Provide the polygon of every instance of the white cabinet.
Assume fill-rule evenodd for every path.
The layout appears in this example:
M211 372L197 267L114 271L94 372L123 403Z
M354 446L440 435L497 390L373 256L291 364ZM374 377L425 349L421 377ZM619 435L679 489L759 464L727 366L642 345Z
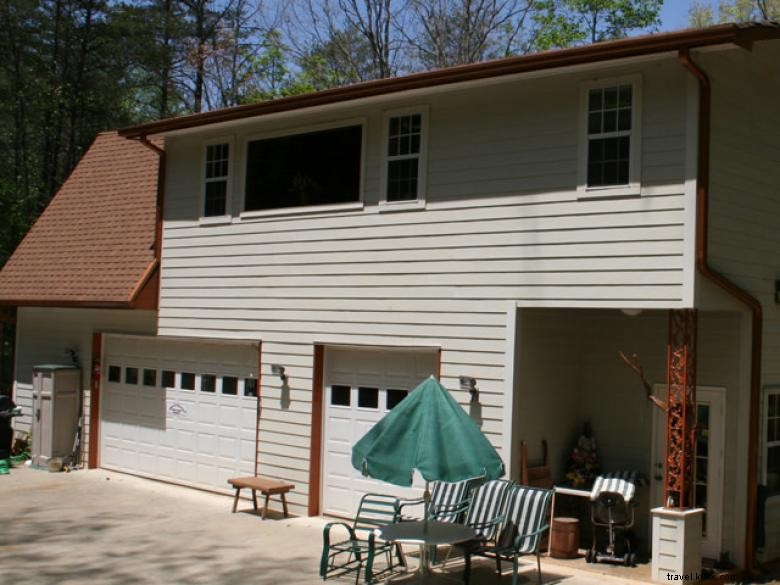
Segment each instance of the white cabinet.
M32 435L32 463L36 466L48 466L49 460L55 457L63 458L71 454L78 427L79 411L79 393L81 370L73 366L53 365L33 366L33 412Z

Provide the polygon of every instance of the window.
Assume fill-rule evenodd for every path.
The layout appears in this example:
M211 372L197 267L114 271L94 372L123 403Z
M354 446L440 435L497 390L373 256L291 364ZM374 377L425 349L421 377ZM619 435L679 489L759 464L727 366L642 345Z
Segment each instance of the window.
M222 394L229 395L237 395L238 383L238 378L229 376L222 376Z
M378 398L379 392L378 388L364 387L358 387L358 408L364 408L377 409L379 404L379 400Z
M180 380L181 380L181 389L186 390L195 390L195 374L193 373L182 372Z
M134 384L132 385L138 384L138 368L132 367L125 367L125 384Z
M214 393L216 390L216 375L204 374L201 377L201 391L203 392Z
M156 387L156 383L157 371L153 369L143 369L143 385L145 386Z
M338 406L350 406L351 387L342 385L333 385L331 388L331 405Z
M767 495L780 495L780 388L775 387L767 391L764 404L765 436L765 451L764 455L765 479L767 490Z
M399 389L387 389L386 394L386 406L387 410L391 410L401 402L407 396L408 392L407 390Z
M115 366L111 365L108 369L108 382L114 382L119 383L121 380L121 366Z
M387 131L385 181L385 198L387 202L413 201L424 198L422 181L424 162L424 117L422 112L416 111L399 115L390 115L387 119Z
M344 127L251 141L247 145L245 211L252 211L309 206L347 203L360 201L363 129L361 125Z
M582 152L580 186L586 190L594 191L593 196L619 194L633 194L638 192L638 162L639 140L638 116L639 100L638 80L626 80L609 85L589 86L585 88L584 99L584 152Z
M227 214L228 185L229 169L230 143L206 144L204 178L204 198L203 217L223 216Z
M258 393L257 388L257 380L252 378L246 378L244 381L244 396L249 397L257 397Z
M175 372L171 371L163 370L161 374L161 383L164 388L175 388Z

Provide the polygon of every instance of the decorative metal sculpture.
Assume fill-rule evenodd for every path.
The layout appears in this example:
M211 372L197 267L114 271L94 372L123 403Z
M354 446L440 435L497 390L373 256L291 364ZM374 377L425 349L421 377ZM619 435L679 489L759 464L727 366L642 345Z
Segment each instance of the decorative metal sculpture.
M667 357L666 444L664 490L664 500L666 508L689 508L693 503L692 491L694 472L696 417L696 402L695 398L696 378L696 351L697 313L695 309L670 310Z
M669 323L667 357L667 395L665 403L652 394L652 387L645 377L642 366L636 353L629 356L619 351L620 357L639 377L645 390L647 399L666 413L664 493L664 503L667 508L688 508L694 504L693 488L696 430L696 351L697 313L695 309L669 310Z

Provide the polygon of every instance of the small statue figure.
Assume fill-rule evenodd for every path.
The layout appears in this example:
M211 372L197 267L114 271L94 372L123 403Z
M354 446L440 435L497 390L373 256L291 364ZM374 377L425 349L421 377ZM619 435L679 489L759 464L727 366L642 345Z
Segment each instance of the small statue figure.
M582 434L578 439L577 443L568 460L566 479L570 486L578 489L587 488L592 484L599 472L600 468L597 455L597 449L596 440L592 432L589 422L584 422Z

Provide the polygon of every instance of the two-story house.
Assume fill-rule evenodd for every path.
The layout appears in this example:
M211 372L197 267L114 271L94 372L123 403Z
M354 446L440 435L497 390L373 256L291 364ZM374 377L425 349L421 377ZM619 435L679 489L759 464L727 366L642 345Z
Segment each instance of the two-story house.
M18 306L16 400L29 409L32 365L59 359L74 345L83 364L90 464L207 489L225 489L228 476L255 472L295 483L290 506L295 513L349 515L364 491L388 489L360 476L349 464L350 446L425 376L436 374L480 424L517 478L519 441L527 441L534 459L546 438L555 479L562 482L569 453L586 421L595 433L602 470L639 470L651 479L643 497L642 538L647 534L647 509L663 504L665 419L618 353L636 354L648 382L662 398L667 381L670 313L689 315L685 345L696 374L695 505L706 508L702 552L712 559L726 553L742 567L780 556L780 313L777 308L780 271L780 111L780 28L766 23L659 34L434 71L135 126L98 140L0 275L0 303ZM133 236L136 219L130 200L157 211L157 227ZM83 166L105 151L108 143L125 154L98 158L107 176L97 189ZM91 216L122 244L113 246L78 226ZM46 271L52 263L76 276L55 286ZM116 284L121 302L109 304L99 281ZM119 280L124 251L138 263ZM61 253L75 233L85 249ZM106 267L87 259L111 249ZM46 239L45 222L59 227L59 238ZM96 293L68 303L70 289ZM475 379L476 392L461 388L460 377ZM159 303L133 303L159 291ZM156 200L148 183L160 171ZM147 173L134 184L136 161ZM101 198L120 184L122 196ZM52 215L61 203L70 207L57 219Z

